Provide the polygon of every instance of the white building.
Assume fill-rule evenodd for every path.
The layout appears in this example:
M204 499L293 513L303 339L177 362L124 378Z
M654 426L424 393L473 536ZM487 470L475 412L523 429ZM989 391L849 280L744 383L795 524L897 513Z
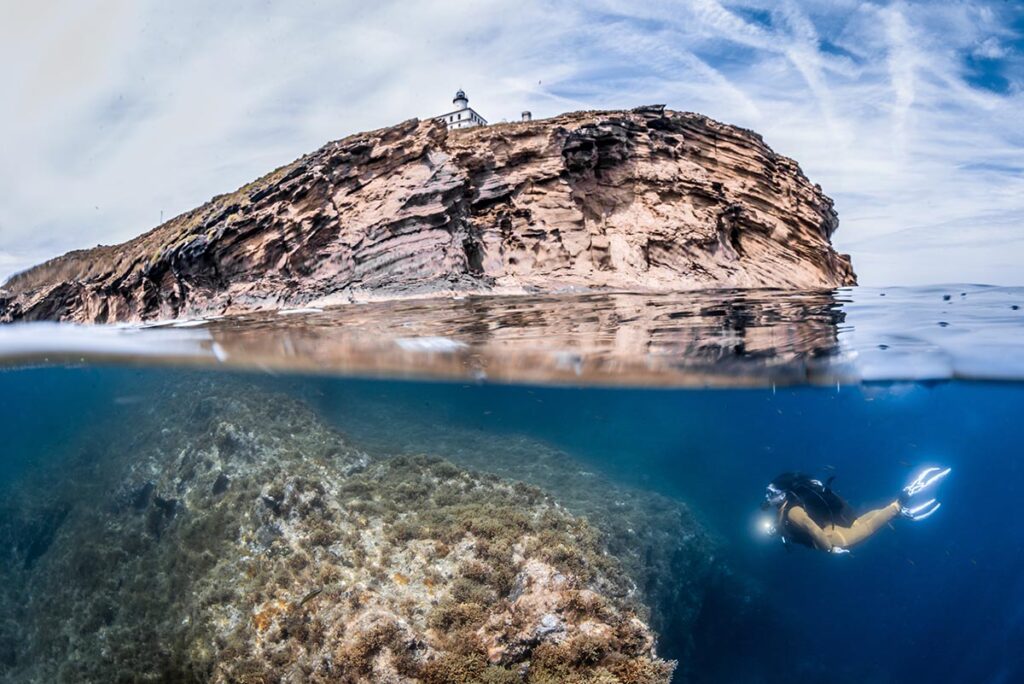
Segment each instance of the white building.
M487 121L478 113L468 106L468 99L463 90L459 89L456 94L453 100L456 109L452 111L436 117L435 120L443 121L449 130L467 128L487 125Z

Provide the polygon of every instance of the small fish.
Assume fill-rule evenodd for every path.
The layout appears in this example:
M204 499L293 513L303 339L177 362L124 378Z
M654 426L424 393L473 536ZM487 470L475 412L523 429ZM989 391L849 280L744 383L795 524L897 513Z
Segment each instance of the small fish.
M319 587L307 593L299 602L298 605L300 607L304 606L307 602L311 600L317 596L323 591L323 587Z

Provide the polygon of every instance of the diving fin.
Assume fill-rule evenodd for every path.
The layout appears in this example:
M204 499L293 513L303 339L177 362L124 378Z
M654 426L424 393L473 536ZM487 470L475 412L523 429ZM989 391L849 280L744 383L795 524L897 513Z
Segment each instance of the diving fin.
M914 479L903 488L900 498L901 503L905 503L914 496L936 485L943 479L950 474L952 468L927 467L918 473Z
M942 505L934 498L921 502L914 501L918 496L938 485L952 470L948 467L944 468L934 467L923 468L903 489L898 498L901 515L915 521L919 521L932 516Z
M942 504L933 499L930 500L913 507L904 506L899 510L902 516L914 521L924 520L934 514L940 508Z

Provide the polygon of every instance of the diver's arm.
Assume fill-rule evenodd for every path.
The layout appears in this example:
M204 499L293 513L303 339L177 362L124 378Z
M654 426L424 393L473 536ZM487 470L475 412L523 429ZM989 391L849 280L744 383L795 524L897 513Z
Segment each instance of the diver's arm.
M808 533L812 539L816 548L830 552L835 545L828 534L810 517L802 507L798 506L793 506L786 511L786 515L791 523Z

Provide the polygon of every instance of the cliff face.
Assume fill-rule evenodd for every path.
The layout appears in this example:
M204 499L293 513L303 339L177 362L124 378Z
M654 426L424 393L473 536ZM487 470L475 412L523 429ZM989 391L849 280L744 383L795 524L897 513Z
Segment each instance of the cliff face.
M774 153L757 134L696 115L649 107L630 111L572 113L549 119L449 132L439 122L415 120L334 142L231 194L221 196L127 243L69 253L12 278L0 293L0 320L50 319L100 322L195 316L269 308L338 303L358 299L488 291L513 293L588 288L667 290L728 287L827 288L856 283L849 257L835 253L828 240L839 223L830 199L808 181L794 161Z

